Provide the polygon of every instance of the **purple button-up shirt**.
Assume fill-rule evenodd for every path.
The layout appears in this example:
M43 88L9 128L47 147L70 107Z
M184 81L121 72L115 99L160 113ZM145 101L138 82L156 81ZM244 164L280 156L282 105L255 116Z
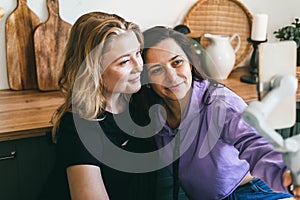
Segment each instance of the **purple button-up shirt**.
M205 80L201 82L194 81L193 90L189 104L184 111L182 121L179 127L175 130L170 129L165 123L161 108L163 107L158 107L156 119L159 126L163 128L155 137L158 147L169 146L161 154L162 159L168 161L173 159L174 136L180 132L180 150L179 177L180 183L189 198L194 200L199 199L223 199L233 192L238 186L250 170L252 175L260 178L266 182L274 190L286 192L286 188L282 185L282 173L286 168L283 162L281 154L274 151L273 147L252 128L241 119L241 114L247 105L241 98L225 87L218 87L209 95L208 90L209 82ZM169 165L169 169L172 173L172 165Z

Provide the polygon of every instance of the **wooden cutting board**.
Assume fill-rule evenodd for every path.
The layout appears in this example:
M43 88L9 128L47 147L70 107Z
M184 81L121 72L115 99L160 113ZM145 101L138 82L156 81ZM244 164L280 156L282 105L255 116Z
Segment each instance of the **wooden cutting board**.
M34 52L33 45L33 37L34 29L41 23L39 18L31 11L27 5L27 0L17 0L17 7L8 17L5 24L6 48L6 54L8 78L8 82L11 89L14 90L33 89L37 88L37 80L36 73Z
M5 11L1 6L0 9L0 19L5 15Z
M60 18L59 11L59 5L58 0L47 0L47 5L49 13L49 17L46 22L39 25L36 29L34 33L34 45L36 64L37 75L38 85L38 89L44 91L57 90L58 88L57 82L60 70L60 59L63 53L68 37L71 25Z

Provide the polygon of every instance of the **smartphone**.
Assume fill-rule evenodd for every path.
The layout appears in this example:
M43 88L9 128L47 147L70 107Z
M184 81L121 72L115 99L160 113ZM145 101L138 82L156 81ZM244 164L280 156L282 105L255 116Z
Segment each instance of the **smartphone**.
M297 48L295 41L281 41L279 42L273 42L261 43L258 48L258 77L259 81L258 90L258 94L261 100L262 100L267 93L271 90L271 82L273 78L277 75L291 75L296 77L296 62L297 56L296 52ZM280 129L292 127L295 123L296 113L296 93L295 95L283 97L277 105L266 118L266 122L274 129Z

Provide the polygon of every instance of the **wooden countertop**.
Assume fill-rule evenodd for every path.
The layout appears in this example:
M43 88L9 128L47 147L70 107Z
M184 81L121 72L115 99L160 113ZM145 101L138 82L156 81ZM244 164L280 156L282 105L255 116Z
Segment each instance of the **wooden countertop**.
M256 90L256 84L251 84L245 83L240 81L240 77L243 75L249 75L249 68L245 67L240 67L232 71L227 80L219 81L232 90L238 95L243 98L246 103L248 103L252 101L257 100L258 96ZM300 102L300 83L298 80L298 86L296 96L296 101L299 102ZM300 67L297 67L297 74L300 73Z
M41 92L33 90L22 91L0 90L0 141L3 141L17 139L35 136L45 135L46 132L51 130L51 126L50 119L54 112L63 101L61 94L57 91L53 92Z
M236 69L229 75L229 76L226 80L220 81L219 82L223 83L225 86L229 88L233 91L238 95L243 98L244 101L248 103L251 101L257 100L258 98L258 96L256 90L256 84L251 84L245 83L240 81L240 77L244 75L249 75L248 70L249 69L245 67L241 67Z
M41 92L34 90L20 91L4 90L0 90L0 142L4 141L37 136L45 135L47 131L50 131L52 126L50 122L52 116L54 112L63 101L63 98L59 91L49 92ZM226 80L220 82L231 89L240 96L248 103L253 100L257 100L256 85L244 83L239 80L242 75L248 74L248 68L244 67L241 67L234 70ZM297 99L298 103L300 100L300 89L298 81Z

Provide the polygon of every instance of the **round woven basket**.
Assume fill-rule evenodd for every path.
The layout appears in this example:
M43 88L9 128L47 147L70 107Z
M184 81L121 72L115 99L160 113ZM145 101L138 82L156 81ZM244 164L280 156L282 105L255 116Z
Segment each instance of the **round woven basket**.
M190 9L184 18L184 24L190 28L193 38L196 35L201 38L201 44L205 49L209 43L209 39L202 37L206 33L231 36L235 33L239 34L241 41L240 47L236 54L236 60L233 69L237 68L244 60L248 57L252 50L252 45L247 41L251 34L252 19L253 21L252 15L248 9L238 0L198 0ZM235 46L237 41L232 41L233 48Z

